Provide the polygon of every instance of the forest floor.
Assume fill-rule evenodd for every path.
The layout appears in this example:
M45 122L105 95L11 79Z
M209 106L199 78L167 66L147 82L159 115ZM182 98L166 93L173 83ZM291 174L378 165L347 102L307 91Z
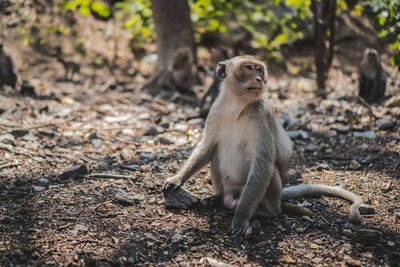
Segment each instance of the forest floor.
M63 67L54 57L44 56L31 47L18 45L20 40L10 33L5 49L27 70L23 75L35 88L36 95L24 96L17 90L6 88L0 90L0 266L31 265L99 266L140 265L175 265L246 266L284 265L341 266L398 266L400 262L400 101L399 72L385 65L389 73L387 96L381 105L366 105L357 99L357 84L354 73L345 72L337 66L332 69L328 83L330 90L325 100L317 98L312 91L314 80L306 76L287 74L271 75L267 94L276 106L278 114L292 138L294 150L290 174L290 184L317 183L342 187L360 195L373 210L362 216L362 223L358 225L352 223L349 216L349 204L333 198L301 199L293 202L312 211L311 216L293 216L284 214L274 219L257 218L252 224L255 231L248 237L234 237L227 233L234 213L226 210L166 210L161 192L163 181L178 171L202 135L204 120L197 117L198 108L149 96L139 91L145 79L140 73L133 77L131 71L102 67L96 68L84 61L75 60L81 64L81 73L75 76L73 81L65 80ZM213 195L208 166L184 186L191 192L201 198ZM211 81L206 81L206 85L197 87L200 96Z

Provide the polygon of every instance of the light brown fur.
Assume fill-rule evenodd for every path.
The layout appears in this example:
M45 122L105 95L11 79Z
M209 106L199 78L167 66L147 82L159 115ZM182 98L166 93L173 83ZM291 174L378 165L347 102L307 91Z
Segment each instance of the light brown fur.
M349 192L342 189L330 187L319 187L315 185L290 186L286 192L283 188L288 181L288 172L292 151L292 143L277 118L265 94L267 77L267 69L265 64L251 56L234 57L218 64L216 74L223 81L220 94L212 106L206 121L206 125L203 138L193 152L178 174L166 180L164 190L183 185L185 181L211 161L211 179L216 195L220 197L226 207L235 210L232 226L232 234L244 234L249 226L250 219L256 214L271 217L279 215L281 211L281 199L289 199L293 197L316 195L331 195L347 199L359 205L361 200ZM353 208L352 216L356 219L358 210Z

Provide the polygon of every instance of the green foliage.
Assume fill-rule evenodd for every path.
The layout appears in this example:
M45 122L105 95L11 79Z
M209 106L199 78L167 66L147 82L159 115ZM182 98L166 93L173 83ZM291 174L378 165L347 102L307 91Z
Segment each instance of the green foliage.
M191 17L196 27L196 31L200 34L206 31L214 31L234 33L238 31L246 31L250 33L258 46L267 48L271 50L277 49L283 44L289 43L301 38L306 34L311 34L310 22L311 17L309 8L310 0L275 0L274 2L256 1L246 1L234 0L230 1L218 0L190 0L191 8ZM305 27L305 31L298 26L301 24Z
M383 38L388 39L390 43L390 48L394 50L395 52L394 56L392 56L391 61L392 65L400 68L400 6L400 1L396 0L371 0L367 1L363 1L362 5L365 10L365 14L372 15L372 22L375 27L379 32L379 36Z

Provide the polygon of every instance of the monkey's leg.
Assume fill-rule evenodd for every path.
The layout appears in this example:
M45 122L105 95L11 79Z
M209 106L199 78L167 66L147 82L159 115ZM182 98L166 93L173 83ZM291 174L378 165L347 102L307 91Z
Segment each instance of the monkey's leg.
M205 140L203 139L197 146L192 153L189 158L184 165L177 175L167 179L166 180L163 187L163 191L168 190L177 186L182 186L189 178L203 167L209 162L210 162L211 158L214 153L215 147L209 140Z
M219 162L218 155L219 154L215 153L212 155L211 164L211 169L210 176L215 194L213 196L206 198L201 201L201 206L206 209L221 208L223 207L222 197L223 195L223 190L222 179L221 174L219 170Z
M257 208L256 213L257 216L268 217L274 217L278 216L281 212L281 198L282 184L281 180L280 175L277 169L275 168L274 174L272 178L269 186L261 202Z
M232 228L231 233L237 235L244 234L249 226L250 220L266 193L271 181L277 172L274 164L270 161L265 161L269 156L270 151L264 155L260 155L256 158L247 183L240 197L240 200L235 212L231 227ZM272 212L280 211L280 201L276 209L271 208ZM271 206L275 202L271 200ZM278 186L275 184L274 188Z

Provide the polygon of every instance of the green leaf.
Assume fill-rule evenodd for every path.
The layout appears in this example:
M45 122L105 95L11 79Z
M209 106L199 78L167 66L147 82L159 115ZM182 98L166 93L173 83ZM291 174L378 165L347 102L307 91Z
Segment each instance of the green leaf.
M88 7L84 6L81 6L79 10L81 15L84 16L86 16L90 14L90 9Z
M110 12L107 5L104 4L98 1L94 1L93 3L92 1L91 8L92 10L101 16L105 18L108 18L110 16Z

